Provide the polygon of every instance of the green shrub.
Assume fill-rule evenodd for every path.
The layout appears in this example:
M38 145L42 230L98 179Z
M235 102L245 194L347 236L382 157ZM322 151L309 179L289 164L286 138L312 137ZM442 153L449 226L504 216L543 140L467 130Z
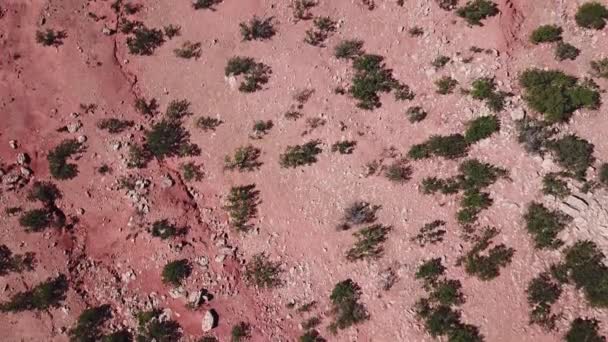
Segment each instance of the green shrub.
M599 334L599 322L594 319L587 319L577 318L572 322L568 331L565 336L565 342L578 342L582 341L587 342L605 342L607 339Z
M361 290L359 285L350 279L348 279L336 284L330 296L332 307L331 311L334 316L334 320L329 327L330 331L336 333L338 329L342 330L369 319L369 315L367 310L364 305L359 302L361 294Z
M448 306L439 306L432 308L427 308L428 312L421 313L418 315L425 319L425 328L430 335L434 337L438 337L442 335L446 335L453 331L460 323L461 317L460 312L452 309Z
M133 341L133 337L131 333L127 330L123 329L110 334L105 336L102 338L102 342L129 342Z
M213 131L223 123L220 119L210 117L206 116L208 117L200 117L196 122L196 126L206 132L207 131Z
M466 141L471 144L490 137L494 133L499 131L500 127L500 122L497 116L493 115L489 116L485 116L472 120L468 122L466 131L464 136Z
M563 42L558 42L555 48L555 56L558 61L563 61L567 59L571 60L575 60L579 55L580 54L580 50L571 44Z
M65 180L71 179L77 176L78 172L77 166L75 164L71 164L66 161L75 154L82 152L83 149L81 144L75 139L67 139L64 140L50 152L47 157L49 164L49 170L54 179Z
M555 173L548 173L543 178L543 188L542 190L545 195L552 195L560 199L569 196L571 192L567 185L565 181L559 178L559 174Z
M162 279L163 283L178 286L182 283L184 279L190 275L192 269L190 264L187 259L183 259L170 262L165 265L162 272Z
M456 159L465 156L468 152L469 145L463 135L459 134L453 134L445 136L433 135L424 143L412 146L407 156L415 160L428 158L434 156L443 157L447 159Z
M304 41L305 42L313 46L324 46L324 43L331 33L336 30L336 22L328 17L318 17L314 19L313 24L314 28L306 31L306 35Z
M562 289L560 284L553 281L548 273L544 272L539 275L530 281L526 290L528 303L531 308L530 315L530 323L539 325L547 330L551 330L555 327L555 323L558 317L557 315L551 313L551 305L557 302L562 292Z
M50 278L26 291L15 294L8 302L0 304L0 311L5 312L19 312L31 310L41 311L57 307L65 300L68 287L68 283L67 279L64 275L60 275L55 278Z
M588 168L592 165L595 160L593 155L594 149L594 145L583 139L572 134L550 142L549 146L558 164L575 175L578 179L584 179Z
M368 54L363 54L353 60L353 67L355 72L349 92L354 98L358 100L357 107L368 110L372 110L381 106L379 93L387 93L394 89L399 88L400 84L392 77L392 70L387 68L384 62L384 57L378 55Z
M127 168L145 168L152 158L152 154L145 148L137 144L133 144L129 146L127 162Z
M250 284L262 288L274 288L281 285L282 281L280 276L282 272L280 262L271 262L265 254L255 254L245 266L245 279Z
M485 101L487 106L495 112L503 111L504 107L504 99L508 95L504 92L496 90L496 85L494 79L485 77L477 79L472 83L472 88L470 93L474 99L481 100Z
M316 140L313 140L301 145L288 146L285 152L279 156L280 165L285 168L295 168L301 166L314 164L317 160L317 155L321 153L322 149L319 147L320 141Z
M32 187L28 193L27 198L29 201L33 201L37 200L41 202L46 205L53 205L56 200L62 197L61 191L57 187L56 185L50 182L42 181L35 181Z
M391 230L391 227L380 225L382 224L377 224L361 229L353 234L357 239L357 241L353 247L347 251L346 256L347 260L352 261L367 259L376 259L381 257L384 250L382 245L386 241L388 232Z
M422 121L426 118L427 114L423 109L422 107L418 106L415 106L408 108L406 112L406 115L411 123L414 123Z
M191 103L185 99L180 100L172 100L168 105L165 114L169 119L174 120L178 120L184 118L184 117L193 115L190 109Z
M156 220L149 229L149 231L153 237L158 237L163 240L171 238L177 236L185 234L185 229L182 229L169 222L166 218L161 220Z
M427 194L432 194L437 192L441 192L443 194L453 194L458 193L460 189L460 185L458 181L453 178L443 179L439 179L436 177L428 177L423 179L421 183L421 189L422 193Z
M462 292L461 293L462 286L460 281L456 280L446 279L448 280L440 280L435 283L430 294L429 299L442 305L448 306L455 305L460 305L464 303L464 296Z
M406 162L408 161L404 159L400 159L395 161L384 169L384 176L391 181L397 183L404 183L410 180L413 172L411 166Z
M183 179L187 182L194 181L198 181L202 180L204 176L204 172L202 171L201 170L201 166L196 164L193 162L189 162L180 165L180 171L181 169Z
M50 226L53 222L53 213L49 209L43 208L45 209L33 209L25 212L20 216L19 221L20 225L25 228L26 232L40 232L44 230Z
M137 111L142 115L151 116L155 115L158 109L158 104L157 99L153 98L148 101L144 98L138 98L135 102L134 106Z
M325 339L321 337L320 333L318 331L313 329L314 330L307 330L304 334L299 337L299 342L326 342L326 340Z
M32 271L34 267L36 261L34 253L28 252L24 254L15 254L10 250L8 246L2 244L0 247L0 276L5 276L11 273L20 273L24 271Z
M458 3L458 0L435 0L435 1L440 8L447 11L451 11L451 10L455 9Z
M250 138L255 139L260 139L264 136L267 135L274 125L274 123L270 120L255 120L252 129L253 132Z
M234 157L227 155L225 158L225 164L224 168L228 170L238 170L242 172L245 171L252 171L258 169L263 164L257 160L259 159L261 153L260 149L257 148L251 145L246 146L237 148L234 153Z
M593 76L598 77L604 78L608 78L608 58L604 58L599 60L593 61L591 61L590 64Z
M136 339L139 342L147 341L169 342L181 340L182 335L180 330L180 326L176 321L170 320L160 320L161 310L150 310L152 311L140 312L137 316L139 322L138 331L138 335Z
M136 27L133 31L133 36L128 37L126 41L130 54L148 56L153 54L155 50L159 47L165 42L163 32L159 29L154 28L150 29L143 26L141 27Z
M236 76L243 75L243 80L239 86L239 91L249 93L262 89L262 85L268 83L271 72L271 68L265 64L256 62L253 58L236 56L229 59L226 67L225 68L225 76Z
M544 119L550 123L562 122L568 120L572 113L577 109L586 108L594 109L598 107L600 103L600 97L598 92L588 86L578 84L578 79L555 70L528 69L520 75L520 84L525 90L524 98L530 107L544 115Z
M462 189L478 189L487 187L495 182L500 178L507 177L508 173L506 170L488 163L483 163L475 159L463 161L459 167L460 175L458 176Z
M50 46L57 47L62 45L65 38L67 38L67 35L65 31L59 31L51 29L46 29L45 31L37 30L35 36L36 42L44 46Z
M563 29L556 25L542 25L533 31L530 37L530 40L533 44L548 43L560 41L562 40L562 36Z
M458 81L448 76L443 76L443 77L435 81L435 84L437 87L436 93L443 95L452 94L454 90L458 84Z
M608 19L608 9L602 4L598 2L592 1L593 2L588 2L580 6L575 16L576 23L581 27L586 28L600 30L604 28L606 24L606 20Z
M182 43L182 46L173 50L176 57L185 59L189 59L193 58L196 59L200 58L202 52L201 47L203 43L197 42L186 41Z
M232 187L228 195L227 202L224 208L229 213L231 224L237 231L245 231L252 227L248 223L248 221L256 216L259 193L255 188L254 183L249 185Z
M214 6L222 2L222 0L193 0L192 3L193 7L195 10L202 9L207 9L214 10Z
M440 276L442 276L445 272L446 268L443 266L440 258L435 258L433 259L429 259L419 266L415 275L415 278L424 280L426 284L432 284L436 283Z
M312 329L316 327L321 324L321 320L318 316L314 316L310 318L301 323L303 329L306 330Z
M451 58L443 55L439 55L441 56L436 57L431 63L432 66L437 70L442 68L446 66L445 65L451 61Z
M196 144L191 144L189 139L190 135L182 126L180 122L176 121L164 119L153 125L150 130L145 132L146 138L146 149L155 157L160 160L170 157L181 156L196 155L201 152Z
M163 31L165 36L170 39L181 35L181 27L178 25L177 25L170 24L163 27Z
M241 342L251 337L251 325L245 322L239 322L239 323L233 326L231 330L231 341L234 342Z
M476 221L478 217L477 215L483 210L489 208L493 204L493 200L490 197L488 193L479 191L478 189L469 189L464 192L464 195L460 203L461 207L457 214L457 218L460 224L468 224L472 223Z
M598 178L601 184L605 186L608 186L608 163L604 163L600 166Z
M293 11L293 15L296 21L303 20L308 20L312 18L312 14L310 13L310 9L316 6L317 2L314 0L294 0L291 5Z
M577 288L583 288L587 300L591 306L604 308L608 306L608 268L604 263L605 256L595 243L587 240L588 241L579 241L564 251L565 257L565 266L569 271L570 276Z
M548 209L543 205L536 202L531 202L528 206L524 219L526 222L526 228L531 235L535 243L535 247L539 249L549 248L554 249L562 245L563 242L556 237L566 226L572 219L571 217L558 210L552 210Z
M334 56L339 59L355 59L363 55L363 46L364 42L360 40L344 40L335 47L334 52Z
M446 222L441 220L436 220L422 226L420 229L418 234L411 239L412 242L416 242L421 248L428 244L435 244L443 241L444 235L448 232L444 229L441 228L445 226Z
M97 122L97 127L102 130L107 130L109 133L114 134L122 133L125 130L134 126L134 121L122 120L115 118L108 118L106 119L102 119Z
M335 143L331 146L331 151L334 152L338 152L341 154L352 154L356 146L356 141L349 140L345 140L343 141L339 141Z
M75 327L69 330L70 341L77 342L100 341L103 336L101 329L104 322L111 318L111 308L108 304L84 310L79 316Z
M482 26L481 20L497 15L499 12L498 8L496 4L489 0L472 0L467 2L465 6L461 7L456 11L457 15L465 19L469 25L473 25Z
M242 37L244 41L259 40L265 40L269 39L275 35L276 33L273 23L274 17L264 18L261 19L255 16L247 23L240 23L239 25Z
M486 281L494 279L500 275L500 270L510 264L515 251L503 244L498 244L487 251L487 255L481 254L491 246L492 240L498 233L495 228L485 228L480 239L475 243L470 251L463 257L458 260L458 264L464 264L465 270L468 274L477 276L480 279Z

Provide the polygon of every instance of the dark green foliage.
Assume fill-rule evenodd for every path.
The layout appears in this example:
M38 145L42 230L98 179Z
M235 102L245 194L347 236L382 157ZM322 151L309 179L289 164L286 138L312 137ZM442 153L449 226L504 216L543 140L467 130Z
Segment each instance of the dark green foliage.
M70 341L75 342L90 342L101 341L103 334L101 330L103 323L111 317L111 308L108 304L88 309L87 309L81 313L75 327L69 330Z
M159 342L172 342L181 340L182 335L180 326L176 321L170 320L160 320L161 310L151 310L153 311L140 312L137 316L139 322L138 331L138 335L136 339L137 342L150 342L154 341Z
M582 288L588 301L591 306L604 308L608 306L608 268L604 263L605 256L595 243L587 240L588 241L579 241L565 250L565 264L569 272L570 277L573 281L577 288Z
M260 168L259 167L263 164L257 160L261 154L261 150L251 145L246 146L237 148L234 153L234 157L227 155L225 158L225 164L224 168L228 170L249 171L253 171Z
M330 35L330 34L336 30L336 22L328 17L316 17L313 22L314 28L306 31L306 35L304 41L305 42L313 46L324 46L324 43Z
M282 282L280 275L282 272L280 262L273 262L265 255L260 253L253 256L251 260L245 265L245 278L249 284L262 288L272 288L280 286Z
M558 164L575 175L578 179L584 179L588 168L592 165L595 160L593 155L594 149L594 145L583 139L572 134L550 142L548 147L551 149Z
M159 106L157 101L154 97L148 101L144 98L138 98L135 102L134 107L135 105L135 108L140 114L148 116L153 116L157 111Z
M196 126L204 131L213 131L223 123L220 119L209 117L200 117L196 122Z
M563 30L561 27L554 25L542 25L533 31L530 37L530 40L533 44L548 43L560 41L562 40L562 34Z
M227 203L223 208L228 211L232 226L238 231L246 231L251 227L248 223L248 221L256 216L259 193L255 188L255 184L249 184L251 185L232 187L227 199Z
M187 59L192 59L190 58L199 59L202 53L201 47L203 43L197 42L186 41L182 43L182 46L173 50L175 55L180 58Z
M171 238L177 236L185 234L185 229L178 227L171 223L166 219L165 219L155 221L149 229L150 234L155 237L158 237L163 240Z
M416 279L420 279L424 280L426 284L432 284L436 283L440 276L442 276L445 272L446 268L443 266L440 258L433 258L435 259L430 259L426 261L421 265L419 266L415 276Z
M301 323L303 329L306 330L308 330L316 327L321 324L321 319L319 318L320 317L314 316Z
M197 155L199 152L198 146L191 144L189 138L190 136L188 132L184 129L179 121L164 119L153 125L150 130L146 132L146 149L155 157L160 160L170 157L180 156Z
M571 44L563 42L558 42L555 48L555 56L558 61L563 61L567 59L570 60L574 60L579 56L580 52L580 50Z
M75 139L67 139L64 140L50 152L47 157L49 164L49 170L53 178L60 180L66 180L74 178L79 173L76 165L67 162L68 158L82 151L82 145Z
M190 109L191 103L185 99L180 100L172 100L168 105L165 114L169 119L174 120L178 120L183 118L187 116L193 115Z
M245 322L239 322L239 323L233 326L231 330L231 341L234 342L241 342L250 338L251 336L251 325Z
M431 64L435 69L441 69L451 61L451 58L446 56L441 55L437 57L431 62Z
M497 15L499 12L497 5L493 2L489 0L472 0L467 2L465 6L461 7L456 11L457 15L465 19L469 25L473 25L482 26L481 20Z
M152 155L149 150L137 144L133 144L129 146L127 164L127 168L145 168L152 158Z
M349 140L345 140L343 141L339 141L335 143L331 146L331 151L334 152L338 152L341 154L352 154L356 146L356 141Z
M169 25L164 26L163 29L164 34L168 39L172 39L173 38L181 35L181 27L178 25L169 24Z
M204 175L203 171L201 171L201 166L196 164L193 162L188 162L180 165L180 171L181 169L183 179L187 182L194 181L199 181L203 179Z
M38 43L44 46L50 46L57 47L62 45L65 38L67 38L67 35L65 31L58 31L51 29L46 29L45 31L37 30L35 38Z
M443 179L439 179L436 177L428 177L422 180L421 187L421 191L425 194L432 194L437 192L441 192L443 194L454 194L460 192L460 185L456 179L452 178Z
M464 224L470 224L476 221L479 213L483 210L488 208L492 205L493 201L490 197L488 193L482 192L477 189L469 189L471 190L466 190L460 204L461 204L461 209L458 211L457 216L459 223Z
M420 229L419 233L414 237L410 240L417 243L421 246L419 247L423 247L427 244L435 244L443 241L443 237L448 232L444 229L441 228L445 226L446 222L441 220L436 220L426 224L422 227Z
M68 283L67 279L64 275L60 275L55 278L49 278L43 282L26 291L15 294L8 302L0 304L0 311L5 312L20 312L28 310L34 310L39 311L46 310L53 307L58 307L65 298L68 287Z
M357 239L357 241L353 247L347 251L346 256L347 260L352 261L367 259L376 259L381 257L383 253L383 243L386 241L388 232L391 230L391 227L380 225L382 224L377 224L361 229L353 234Z
M408 108L406 112L406 116L407 116L409 121L412 123L420 122L426 118L427 114L423 109L422 107L418 106L414 106L409 108Z
M178 286L182 283L183 280L189 276L192 270L190 263L187 259L180 259L167 263L164 267L162 273L162 279L163 283Z
M4 276L10 273L20 273L24 271L33 271L36 261L34 253L28 252L24 254L15 254L10 250L8 246L2 244L0 247L0 276Z
M581 27L586 28L600 30L604 28L606 24L606 20L608 19L608 9L602 4L598 2L592 1L584 4L580 6L575 16L576 23Z
M392 89L394 89L394 93L395 99L401 101L408 100L412 100L415 98L415 94L408 85L402 84L398 84Z
M597 91L586 85L578 84L578 79L555 70L528 69L521 74L519 80L521 85L525 90L524 98L532 109L544 114L544 118L547 122L552 123L560 122L568 120L572 113L578 109L585 108L596 109L600 103L600 96Z
M447 11L451 11L451 10L455 9L458 3L458 0L435 0L435 1L440 8Z
M550 275L545 272L531 280L526 290L528 303L531 308L530 315L530 324L537 324L548 330L552 330L555 326L558 316L551 313L551 305L557 302L562 292L561 284L558 283L551 279Z
M20 225L25 228L26 232L40 232L44 230L50 226L53 222L53 215L51 210L45 208L43 209L33 209L25 212L20 216L19 221Z
M316 6L317 2L314 0L294 0L291 6L293 10L293 15L296 21L301 20L308 20L312 18L312 14L310 13L310 9Z
M103 130L107 130L109 133L114 134L120 133L129 128L134 126L134 121L122 120L115 118L108 118L106 119L102 119L97 122L97 127Z
M570 328L565 336L565 342L605 342L607 339L599 334L599 322L594 319L590 319L576 318L571 324Z
M244 78L239 87L239 91L249 93L262 89L262 85L268 83L271 72L271 68L265 64L256 62L253 58L236 56L229 59L226 67L225 68L225 76L236 76L243 75Z
M126 41L128 48L130 53L136 55L148 56L153 54L154 50L161 46L165 42L163 33L160 29L152 28L152 29L142 26L134 29L133 32L133 36L128 37Z
M273 23L274 18L272 17L260 19L260 18L254 16L250 21L249 24L245 23L240 23L239 25L242 37L244 41L259 40L265 40L269 39L275 35L276 33Z
M608 78L608 58L604 58L599 60L593 61L590 62L592 73L595 77Z
M28 200L33 201L37 200L41 202L46 205L53 205L56 200L62 197L61 191L57 187L56 185L50 182L42 181L35 181L28 193L27 198Z
M130 34L137 28L142 27L144 26L142 22L138 21L132 21L125 18L122 18L119 24L118 28L122 33L126 34Z
M452 94L454 90L458 84L458 81L448 76L443 76L443 77L435 81L435 84L437 87L436 93L443 95Z
M295 168L301 166L314 164L317 160L317 155L321 153L322 149L319 147L320 141L316 140L312 140L302 145L287 146L285 153L281 154L279 158L280 165L285 168Z
M598 177L601 184L605 186L608 186L608 163L604 163L600 166L599 170L599 174Z
M467 124L467 128L465 134L465 140L470 144L480 141L489 137L500 129L500 122L496 115L492 115L490 116L485 116L472 120Z
M461 291L462 286L460 281L456 280L446 279L448 280L440 280L434 283L432 290L430 293L429 299L432 301L437 302L441 305L449 306L454 305L460 305L464 303L464 297Z
M465 156L468 152L469 145L463 135L459 134L452 134L445 136L433 135L424 143L412 146L408 154L409 157L415 160L429 158L433 156L443 157L447 159L456 159Z
M397 183L404 183L410 180L413 172L411 167L405 159L401 159L395 161L384 169L384 176L391 181Z
M453 329L458 326L460 322L461 316L459 312L452 309L448 306L438 306L438 307L430 309L429 308L430 312L426 315L425 320L425 327L427 331L431 336L436 337L449 334Z
M487 106L495 112L503 111L504 107L504 98L508 95L504 92L496 90L496 85L494 79L486 77L477 79L472 83L472 88L470 92L471 96L475 99L485 101Z
M319 332L318 331L313 329L314 330L309 330L299 337L299 342L326 342L326 339L322 338Z
M103 337L101 341L104 342L131 342L133 341L133 337L131 333L129 331L125 330L120 330L118 331L110 334Z
M353 60L353 67L355 72L349 92L354 98L358 100L357 107L368 110L372 110L381 106L379 93L387 93L402 86L392 77L392 70L387 68L384 62L384 57L378 55L368 54L363 54Z
M507 171L506 170L488 163L483 163L475 159L467 160L461 163L459 167L460 175L458 176L462 189L477 189L484 188L496 182L500 178L507 177Z
M558 198L564 198L568 196L571 192L567 185L565 181L559 178L559 173L548 173L543 178L543 188L542 190L545 195L552 195Z
M524 215L524 219L526 222L526 228L531 235L535 243L535 247L539 249L549 248L554 249L560 246L563 242L556 237L566 226L572 219L571 217L558 210L552 210L548 209L543 205L537 202L533 202L529 204L526 214Z
M458 260L458 264L464 264L465 270L468 274L477 276L480 279L486 281L494 279L500 275L500 270L510 264L515 251L513 248L509 248L502 244L498 244L488 250L486 254L482 254L492 244L492 240L499 232L493 228L486 228L482 234L480 239L473 246L469 252Z
M214 10L214 6L222 2L222 0L196 0L192 1L193 8L196 10L201 9L207 9Z
M364 305L359 302L361 294L361 290L358 284L349 279L336 284L330 296L330 299L332 303L332 309L331 311L334 316L334 320L329 327L330 331L335 333L338 329L342 330L369 319L369 315Z
M335 47L334 52L334 56L339 59L355 59L363 55L363 41L359 40L344 40Z

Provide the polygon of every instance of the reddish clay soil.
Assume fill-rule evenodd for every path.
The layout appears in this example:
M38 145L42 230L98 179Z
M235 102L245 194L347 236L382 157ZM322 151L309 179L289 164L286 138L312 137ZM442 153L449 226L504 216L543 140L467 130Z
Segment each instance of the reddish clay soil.
M71 287L62 306L41 312L1 313L0 322L1 341L68 341L67 332L85 308L108 303L113 307L112 326L136 329L135 312L153 307L164 309L183 327L183 341L195 341L203 335L200 322L206 310L213 308L220 317L211 334L228 342L232 326L241 320L251 323L251 341L295 341L302 333L299 323L315 314L323 318L319 330L329 341L431 341L411 307L425 292L414 276L417 265L431 257L443 257L448 277L461 280L466 301L462 308L463 321L478 326L486 341L560 341L573 318L581 316L600 319L602 332L608 333L607 311L590 308L579 291L568 285L554 309L564 314L553 332L529 324L525 289L530 280L560 258L560 253L535 250L521 218L529 201L538 200L553 208L561 203L541 194L542 175L559 169L546 160L527 154L516 141L515 120L522 109L534 117L523 102L517 77L526 67L558 68L581 78L588 74L590 61L607 56L606 30L593 32L576 27L573 16L581 0L496 0L501 13L474 27L429 0L406 0L403 8L394 1L377 0L373 11L357 1L321 1L311 13L330 16L340 24L323 49L302 42L313 21L294 21L288 1L252 0L225 0L213 10L194 10L190 1L141 0L142 9L131 17L151 27L180 24L182 35L167 41L150 56L129 55L124 34L105 35L102 30L116 28L118 19L109 0L5 0L0 4L0 167L16 164L17 153L28 153L33 174L29 181L50 179L46 154L63 139L86 135L86 150L77 161L78 177L56 183L64 194L56 205L78 221L73 227L28 234L19 225L17 216L6 215L3 208L17 206L30 209L37 205L26 200L27 188L0 192L0 242L16 253L36 252L36 270L0 276L0 302L56 274L67 274ZM516 249L512 262L497 278L487 282L468 275L455 262L471 245L461 239L455 216L460 196L422 195L419 181L428 176L448 177L457 171L458 162L435 158L411 163L414 174L409 182L397 185L380 176L364 176L365 165L392 147L401 155L430 135L462 132L467 121L490 112L482 103L459 93L438 97L434 81L445 74L457 79L463 88L481 76L495 77L500 89L514 93L500 117L501 131L471 148L470 156L508 169L510 177L489 187L495 204L481 214L479 225L497 227L501 232L494 241ZM127 143L142 141L143 127L158 119L142 117L132 106L138 97L158 99L162 111L172 99L189 99L194 115L184 121L193 141L202 149L201 156L154 161L142 170L126 168ZM362 38L366 52L382 55L398 80L410 85L417 96L410 102L395 101L392 95L382 95L382 107L372 111L358 109L353 98L334 94L334 88L350 84L351 64L333 57L333 47L342 39ZM357 199L380 205L377 222L392 226L382 259L349 263L343 255L355 240L350 231L336 231L345 207ZM325 329L331 321L329 294L336 283L350 277L359 284L371 319L333 336ZM255 183L261 195L254 231L242 234L231 229L222 204L231 186ZM182 298L173 299L159 274L167 261L186 258L192 261L194 270L183 286L189 292L205 287L215 298L195 310L187 308ZM272 67L270 82L253 94L240 93L223 74L227 59L236 55L252 57ZM283 285L273 290L255 289L243 281L243 264L260 251L283 265ZM594 143L597 160L608 161L608 141L603 141L606 105L595 111L578 111L564 131L572 132ZM563 26L564 39L583 50L576 61L556 62L551 47L529 44L529 32L544 22ZM608 252L608 241L600 230L608 225L603 209L608 195L598 189L597 212L580 213L585 221L562 232L567 243L580 238L592 239ZM278 159L288 145L300 144L319 138L324 150L316 164L300 168L281 168ZM242 173L224 170L224 156L249 143L262 150L260 170ZM277 34L268 41L242 42L238 24L254 16L274 16ZM409 241L423 224L438 218L447 222L448 231L444 242L422 248ZM131 173L150 182L143 193L150 213L139 214L131 197L118 187L118 179ZM145 231L151 222L164 218L189 228L186 237L173 240L157 240ZM47 28L66 30L67 37L60 47L45 47L35 42L35 31ZM113 117L136 121L133 128L116 136L96 128L98 119ZM284 113L295 105L294 94L300 89L315 89L301 111L305 116L297 121L285 120ZM202 56L197 59L178 59L172 51L185 41L202 42ZM203 180L184 183L178 165L191 160L204 166ZM253 120L272 120L275 126L261 140L250 139ZM429 114L427 120L411 125L404 114L409 105L422 105ZM345 139L358 141L353 155L330 153L331 143ZM388 292L381 289L379 273L389 267L397 271L398 281ZM204 132L194 124L200 116L217 117L224 122L213 132ZM299 314L287 303L319 302L311 313ZM438 72L429 63L440 53L454 60ZM326 123L305 135L307 118L323 118ZM75 134L56 130L79 120L83 125ZM226 245L235 249L235 254L215 260ZM421 37L410 37L408 30L417 25L425 31ZM78 105L94 102L98 108L86 114ZM96 171L104 163L113 171L103 176ZM472 54L471 45L487 49L490 53ZM206 268L196 263L202 256L210 262ZM596 80L603 90L607 80Z

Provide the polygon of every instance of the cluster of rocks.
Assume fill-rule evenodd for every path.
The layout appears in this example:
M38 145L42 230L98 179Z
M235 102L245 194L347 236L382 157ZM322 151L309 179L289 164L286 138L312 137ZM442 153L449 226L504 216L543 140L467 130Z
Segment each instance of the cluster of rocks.
M149 200L148 202L147 196L151 184L150 180L146 179L139 179L135 181L133 189L129 189L126 194L127 198L129 199L136 210L141 213L145 214L149 213L150 209Z
M0 176L2 187L5 191L9 191L21 188L28 184L31 178L33 173L29 166L30 160L29 156L25 153L18 153L15 163L1 167L0 168ZM17 148L16 141L11 140L10 146L15 149Z

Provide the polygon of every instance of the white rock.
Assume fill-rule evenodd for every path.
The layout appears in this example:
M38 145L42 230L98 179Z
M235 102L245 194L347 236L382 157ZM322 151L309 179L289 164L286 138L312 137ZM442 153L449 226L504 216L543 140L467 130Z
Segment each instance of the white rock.
M216 321L215 314L213 310L208 310L203 317L201 327L203 332L207 332L214 328L216 323Z

